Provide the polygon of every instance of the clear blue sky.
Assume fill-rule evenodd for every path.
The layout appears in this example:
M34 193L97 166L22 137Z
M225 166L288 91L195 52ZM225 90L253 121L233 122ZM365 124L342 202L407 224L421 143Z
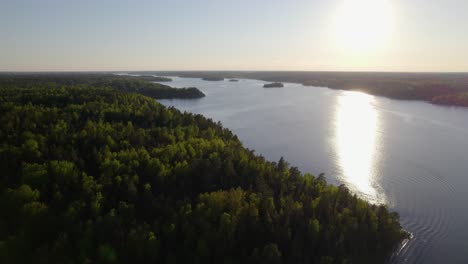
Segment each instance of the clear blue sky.
M387 4L377 7L366 7L369 0L183 0L143 0L139 1L111 0L106 1L94 0L0 0L0 71L12 71L161 70L306 70L399 71L468 71L468 0L382 0ZM391 30L385 27L391 23Z

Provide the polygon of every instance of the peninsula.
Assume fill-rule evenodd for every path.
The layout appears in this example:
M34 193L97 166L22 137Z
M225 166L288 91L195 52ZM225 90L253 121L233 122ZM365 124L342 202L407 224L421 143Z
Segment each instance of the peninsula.
M1 110L0 137L2 144L0 151L0 207L4 215L0 219L0 259L2 263L33 263L40 260L57 263L73 260L96 263L192 263L221 263L227 259L232 263L383 263L395 247L408 236L401 228L398 215L390 212L385 206L370 204L354 195L344 186L328 185L322 175L304 174L281 158L278 162L271 162L247 149L231 131L202 116L164 107L153 99L161 96L161 91L173 91L160 85L107 75L44 75L0 75ZM152 90L152 98L143 95L142 86Z
M283 83L277 82L273 82L275 83L264 84L263 87L266 88L280 88L284 87Z

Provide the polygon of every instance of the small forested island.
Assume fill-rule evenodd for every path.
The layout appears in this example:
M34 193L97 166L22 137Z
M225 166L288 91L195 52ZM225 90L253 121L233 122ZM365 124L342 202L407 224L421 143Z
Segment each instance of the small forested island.
M280 88L284 87L283 83L277 82L273 82L275 83L264 84L263 87L266 88Z
M238 80L236 79L231 79L228 81L233 82L238 82Z
M225 78L217 77L203 77L202 80L209 81L223 81L224 79Z
M145 94L159 98L173 92L163 87L164 93L155 92L162 86L150 84L142 91L139 81L104 76L46 75L0 75L0 203L0 263L292 263L382 263L407 234L400 227L398 214L389 212L384 205L372 205L350 193L345 186L328 185L323 176L304 175L281 158L278 162L270 162L246 149L231 131L200 115L182 113L174 108L166 108Z

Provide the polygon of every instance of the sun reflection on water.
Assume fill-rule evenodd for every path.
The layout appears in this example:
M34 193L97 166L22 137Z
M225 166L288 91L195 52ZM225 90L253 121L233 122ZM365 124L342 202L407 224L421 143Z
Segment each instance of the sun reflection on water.
M334 129L335 133L335 149L337 156L338 164L341 171L341 180L355 193L374 203L385 203L385 197L382 191L381 192L377 182L377 174L374 168L377 161L379 152L378 148L379 136L378 132L379 124L378 112L374 109L374 97L363 93L346 91L338 97L338 101L336 105Z

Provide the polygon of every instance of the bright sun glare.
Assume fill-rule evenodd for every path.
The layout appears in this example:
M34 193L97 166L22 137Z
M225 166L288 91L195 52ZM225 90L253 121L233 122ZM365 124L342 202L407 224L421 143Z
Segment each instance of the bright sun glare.
M348 51L359 53L367 53L382 48L389 40L392 31L393 23L393 14L390 0L343 0L337 11L335 19L335 33L339 46Z
M374 97L360 92L346 91L339 97L336 105L335 120L335 145L339 164L341 168L343 180L354 191L364 196L370 201L377 203L381 203L385 202L385 198L376 185L378 175L375 170L375 164L378 159L380 135L378 132L380 124L378 114L374 106Z

